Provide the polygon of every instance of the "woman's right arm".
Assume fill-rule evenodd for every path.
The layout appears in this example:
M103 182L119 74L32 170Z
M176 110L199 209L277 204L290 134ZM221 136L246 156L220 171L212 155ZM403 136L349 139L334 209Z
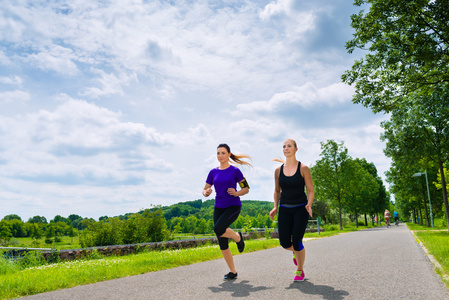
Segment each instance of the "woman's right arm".
M274 207L270 212L269 214L271 219L274 220L275 215L276 216L278 209L279 202L281 191L279 184L279 179L280 167L278 167L275 171L275 181L274 200Z
M206 197L210 196L211 192L212 194L212 189L210 184L206 183L204 188L203 189L202 193L204 197Z

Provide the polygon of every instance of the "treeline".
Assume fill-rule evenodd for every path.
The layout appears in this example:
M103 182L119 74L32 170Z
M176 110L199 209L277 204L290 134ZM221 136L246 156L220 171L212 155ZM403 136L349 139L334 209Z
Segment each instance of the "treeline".
M11 214L4 217L0 222L0 245L6 245L11 238L30 237L37 241L45 237L45 243L50 244L54 242L60 242L62 236L68 236L73 237L77 236L79 231L87 228L89 223L95 220L92 219L82 218L81 216L73 214L66 218L59 215L49 222L47 220L44 216L35 216L31 218L26 222L22 221L21 217L15 214Z
M392 161L392 166L387 174L390 190L395 196L395 202L402 215L411 216L415 219L425 220L428 227L432 226L431 222L434 217L444 220L443 224L449 228L448 178L449 160L449 51L447 12L447 1L415 1L409 6L403 1L390 1L387 6L382 0L364 1L357 1L359 5L369 1L369 8L351 17L354 34L346 46L349 53L357 49L367 51L366 56L355 61L351 69L346 71L342 77L342 81L355 87L353 102L370 108L375 113L385 114L389 119L380 124L384 130L380 138L387 144L384 152Z
M321 143L321 150L320 159L311 167L311 171L315 190L315 196L314 211L326 221L327 216L331 217L330 223L339 223L341 231L344 223L343 216L348 217L358 225L358 219L362 215L366 226L369 218L373 223L376 215L379 221L385 209L393 210L394 209L382 180L377 173L377 169L373 163L368 163L365 158L352 158L348 153L348 149L345 147L343 142L339 143L332 140ZM337 215L338 220L334 219Z
M203 201L199 200L183 202L163 207L158 206L135 213L130 213L113 217L103 216L97 221L91 218L86 218L73 214L66 218L58 215L48 222L44 216L34 216L24 223L20 216L14 214L5 216L0 222L0 245L9 245L11 238L29 237L33 239L36 247L42 238L47 245L61 241L62 236L79 237L80 245L86 247L119 244L124 244L161 241L171 239L173 235L180 233L203 234L213 234L213 216L214 200ZM238 220L233 224L233 228L245 229L271 227L276 226L267 214L273 206L272 202L264 201L243 200L242 212Z

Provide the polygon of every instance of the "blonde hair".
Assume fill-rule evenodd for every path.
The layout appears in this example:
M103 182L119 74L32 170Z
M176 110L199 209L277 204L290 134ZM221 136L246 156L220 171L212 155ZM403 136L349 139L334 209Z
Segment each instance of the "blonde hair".
M292 142L295 148L297 149L297 144L295 140L291 139L287 139L283 142L289 141ZM281 162L281 163L285 163L285 160L280 158L274 158L276 159L272 159L272 161Z
M230 147L226 144L219 144L217 147L217 149L222 147L226 149L230 155L230 159L232 160L231 164L233 162L237 164L243 165L247 165L252 167L251 163L241 160L244 158L251 160L251 158L249 155L243 154L236 155L231 152Z

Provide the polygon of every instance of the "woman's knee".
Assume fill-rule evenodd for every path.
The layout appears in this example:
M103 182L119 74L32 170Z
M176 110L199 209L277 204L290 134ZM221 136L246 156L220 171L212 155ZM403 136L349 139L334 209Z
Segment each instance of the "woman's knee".
M228 238L218 238L218 243L221 251L222 250L227 250L229 247L229 243Z
M295 251L301 251L305 248L304 247L302 240L298 240L300 241L294 241L293 243L293 247Z
M217 237L221 237L226 231L226 228L223 228L223 226L219 226L215 225L214 227L214 231Z
M292 242L290 241L289 241L280 240L280 244L282 248L283 247L285 249L287 249L291 247L292 246Z

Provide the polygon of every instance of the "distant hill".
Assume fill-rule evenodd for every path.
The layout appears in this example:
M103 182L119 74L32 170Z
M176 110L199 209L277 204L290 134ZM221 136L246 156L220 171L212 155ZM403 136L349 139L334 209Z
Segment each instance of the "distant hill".
M182 202L168 206L161 207L163 211L166 219L169 220L175 217L188 217L192 215L196 216L199 219L203 219L207 220L212 219L213 215L214 203L213 199L204 201L204 202L200 199L192 201ZM257 217L259 215L268 215L270 211L273 207L273 202L268 201L248 200L242 200L242 210L240 215L243 216Z

